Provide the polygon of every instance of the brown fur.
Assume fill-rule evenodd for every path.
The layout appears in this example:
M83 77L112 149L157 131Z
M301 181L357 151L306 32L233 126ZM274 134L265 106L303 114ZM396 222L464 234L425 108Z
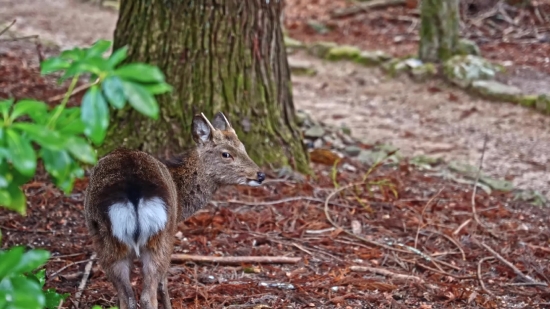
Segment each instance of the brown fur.
M165 309L171 309L166 282L166 273L169 267L177 223L187 218L208 203L219 186L251 183L259 185L265 176L260 172L258 167L249 157L245 149L223 114L219 113L214 117L213 128L206 118L195 116L193 123L193 137L197 146L176 158L163 162L141 151L122 149L117 149L101 159L91 173L85 199L85 211L86 221L101 266L118 291L120 309L136 309L137 302L130 284L129 275L135 256L135 251L113 235L109 209L114 203L126 203L134 198L141 201L155 197L160 197L165 204L168 219L165 226L156 234L149 237L140 255L144 280L141 302L141 308L157 308L156 290L159 289ZM224 157L223 152L229 153L230 157Z

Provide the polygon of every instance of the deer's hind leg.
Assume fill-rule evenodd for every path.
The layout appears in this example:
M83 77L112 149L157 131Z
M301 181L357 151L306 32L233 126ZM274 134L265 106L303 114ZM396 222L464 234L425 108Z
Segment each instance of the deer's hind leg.
M146 250L142 253L140 258L142 263L143 281L143 287L140 301L142 309L157 309L158 305L157 292L160 292L162 303L165 309L171 309L170 299L168 294L166 274L169 268L173 244L171 240L173 237L167 237L167 231L163 231L158 235L154 236L150 240Z
M115 262L110 265L104 265L102 268L106 270L106 274L109 279L114 285L117 291L119 302L119 309L136 309L137 305L136 298L130 282L130 276L131 268L133 264L131 258L127 258Z

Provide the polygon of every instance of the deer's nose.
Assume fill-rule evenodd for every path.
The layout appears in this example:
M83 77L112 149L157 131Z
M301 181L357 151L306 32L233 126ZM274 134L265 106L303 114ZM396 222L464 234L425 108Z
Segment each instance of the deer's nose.
M265 173L261 172L258 172L257 175L257 180L260 184L261 183L265 180Z

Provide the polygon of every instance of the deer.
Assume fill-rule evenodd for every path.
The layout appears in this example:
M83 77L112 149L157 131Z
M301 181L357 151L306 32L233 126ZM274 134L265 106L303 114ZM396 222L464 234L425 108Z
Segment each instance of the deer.
M184 221L208 203L218 188L230 185L260 186L265 179L265 175L250 157L235 131L223 113L218 112L211 123L202 113L194 115L191 128L194 145L183 153L167 160L158 159L143 151L118 148L99 159L89 174L89 183L84 197L85 220L99 264L117 291L120 309L137 309L137 300L131 285L130 276L135 258L140 260L143 282L140 303L141 309L158 309L157 291L164 309L172 309L167 284L167 272L169 268L178 223Z

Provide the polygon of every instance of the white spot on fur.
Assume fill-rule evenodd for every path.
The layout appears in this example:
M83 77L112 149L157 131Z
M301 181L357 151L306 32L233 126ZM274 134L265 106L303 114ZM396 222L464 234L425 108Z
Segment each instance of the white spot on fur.
M262 184L255 180L249 180L247 183L248 186L257 187L261 185Z
M137 215L136 215L134 206L129 202L112 204L109 210L109 215L111 222L113 235L122 242L135 250L137 256L139 257L140 253L140 248L146 244L150 237L156 234L165 227L167 220L166 206L163 200L157 197L147 200L141 199L138 204ZM137 242L134 239L135 232L139 225L139 236Z

